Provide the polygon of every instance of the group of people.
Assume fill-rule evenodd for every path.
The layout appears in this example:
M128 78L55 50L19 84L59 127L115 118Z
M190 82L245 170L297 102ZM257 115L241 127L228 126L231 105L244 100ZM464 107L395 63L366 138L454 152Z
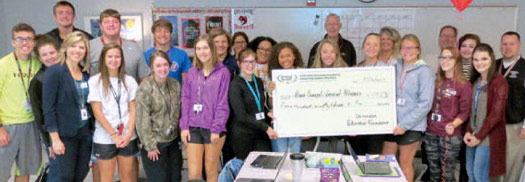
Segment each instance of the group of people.
M120 13L113 9L105 9L100 15L101 37L94 38L87 33L74 27L75 7L67 1L58 1L52 9L58 28L38 36L30 25L21 22L12 28L12 44L14 51L0 59L0 162L0 182L7 182L13 166L16 162L15 182L29 181L29 174L36 174L42 169L42 143L49 157L48 181L83 181L91 167L94 181L112 182L117 164L120 181L138 181L139 156L149 181L181 181L182 150L186 150L189 180L232 181L251 151L300 152L310 150L315 138L305 137L280 138L277 132L273 130L272 97L275 87L271 79L272 70L281 69L366 67L394 66L396 71L397 127L388 135L337 136L319 138L321 142L348 141L358 154L398 154L399 163L407 181L414 181L414 160L417 150L421 148L424 162L428 163L430 181L455 181L456 165L461 164L460 181L487 181L498 178L511 182L518 181L522 173L525 148L525 61L520 55L521 45L519 33L510 31L501 35L501 59L496 60L494 50L474 34L466 34L457 40L458 32L455 27L447 25L441 29L438 40L440 49L436 56L423 60L419 38L413 34L401 35L393 27L384 27L377 33L368 33L362 44L363 60L357 61L354 45L339 34L342 25L337 14L328 14L324 25L327 33L324 38L313 46L305 63L297 47L292 42L278 42L269 37L260 36L250 40L244 32L235 32L232 37L226 30L216 28L197 38L192 62L186 52L171 45L172 24L164 19L156 20L151 28L155 46L145 52L134 42L120 38ZM222 154L223 170L219 169Z

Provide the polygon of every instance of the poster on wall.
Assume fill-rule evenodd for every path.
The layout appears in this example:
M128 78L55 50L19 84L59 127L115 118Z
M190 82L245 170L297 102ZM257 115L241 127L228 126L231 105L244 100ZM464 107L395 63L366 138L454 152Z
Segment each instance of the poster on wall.
M235 9L234 8L233 13L234 21L233 19L234 25L234 30L253 30L254 28L254 15L253 13L254 9Z
M206 16L206 33L209 33L211 29L216 28L223 28L223 17L221 16Z
M171 22L173 30L171 34L171 45L174 46L179 46L178 23L178 17L176 16L162 16L158 17L161 19L165 19Z
M183 18L182 21L182 26L183 34L182 38L183 40L182 47L186 49L190 49L194 48L196 39L200 36L200 29L199 31L200 23L200 19L196 18Z
M121 25L120 34L121 38L128 40L134 41L142 47L143 36L142 21L142 15L131 15L129 16L121 16ZM89 33L94 37L101 37L102 33L100 26L99 16L88 16L84 18L85 31Z
M213 28L222 28L229 32L232 32L232 9L228 8L179 8L157 7L152 10L153 21L163 18L172 22L174 29L172 36L172 45L177 46L186 51L189 55L193 54L194 41L199 35L207 33Z

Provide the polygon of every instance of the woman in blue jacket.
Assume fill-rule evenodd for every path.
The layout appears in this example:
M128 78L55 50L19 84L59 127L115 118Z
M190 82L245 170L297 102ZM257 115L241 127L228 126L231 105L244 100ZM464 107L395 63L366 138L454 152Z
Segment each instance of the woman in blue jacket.
M426 129L426 117L431 108L433 99L435 75L426 62L420 59L421 50L419 38L412 34L406 34L401 41L401 60L398 60L396 65L397 89L396 97L397 99L397 125L394 130L392 135L388 135L385 139L383 147L383 154L396 154L399 148L399 162L403 172L409 182L412 182L414 176L413 162L415 154L421 143L423 137L423 133Z
M87 38L81 31L68 34L61 47L59 53L58 64L49 67L45 73L43 87L43 107L45 126L50 135L53 150L56 156L57 169L60 181L83 181L89 170L89 164L92 142L92 132L91 127L93 115L87 102L87 98L89 90L87 82L89 76L88 71L90 66L89 47L89 43Z

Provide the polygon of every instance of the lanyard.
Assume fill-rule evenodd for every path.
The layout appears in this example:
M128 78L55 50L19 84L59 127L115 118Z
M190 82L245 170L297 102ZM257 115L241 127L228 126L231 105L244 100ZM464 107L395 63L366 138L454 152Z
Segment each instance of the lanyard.
M262 106L260 101L261 97L258 87L257 81L255 76L252 73L252 79L255 85L256 92L254 90L250 83L246 80L242 74L239 74L244 80L247 86L251 92L255 99L258 110L260 113L262 110Z
M201 70L202 74L204 81L203 79L203 84L200 84L201 77L199 75L198 79L198 83L197 81L198 87L198 95L199 97L198 104L202 104L203 88L204 87L205 89L206 85L207 79L210 78L214 70L215 69L212 69L209 74L208 76L205 76L204 72L205 71Z
M405 82L407 78L406 78L409 71L405 71L404 69L406 68L403 66L402 65L401 75L402 73L401 77L401 81L400 79L399 84L400 93L404 92L403 91Z
M507 77L510 72L520 59L518 59L517 61L516 59L516 63L515 61L510 67L509 66L507 70L503 76L506 77ZM502 63L500 65L499 72L502 73L503 67L503 60Z
M202 99L203 91L202 93L203 87L206 87L206 79L207 81L206 75L205 77L203 73L204 81L203 79L203 84L200 84L200 81L201 77L198 77L199 82L197 83L199 84L198 87L198 104L202 104Z
M436 95L436 102L434 106L434 112L435 114L439 114L439 109L440 107L443 94L442 92L443 92L442 88L444 84L442 83L443 84L438 87L440 88L437 88Z
M165 103L168 115L168 121L171 121L171 103L172 105L171 97L171 93L169 87L168 81L166 79L166 89L168 92L168 94L167 99L164 93L156 81L154 80L155 83L158 89L161 94L161 95L165 101L164 103Z
M451 83L444 84L446 83L442 83L437 89L435 97L436 97L436 102L434 106L434 113L439 114L439 109L441 105L442 97L444 97L451 88L454 90L456 89L456 83L454 80L453 83L452 88L450 84ZM455 98L452 98L452 104L454 107ZM445 87L444 89L442 88Z
M29 99L28 88L27 90L26 85L24 79L24 78L19 61L18 62L18 58L16 54L17 53L13 53L15 58L15 63L16 61L17 66L20 76L23 88L24 88L25 96L26 94L26 99ZM27 75L28 83L28 85L31 79L32 61L30 57L29 62L29 66Z
M115 100L117 104L119 118L119 122L122 124L121 108L120 104L121 92L121 86L120 81L119 79L117 83L118 85L118 96L114 89L110 81L110 89Z
M475 93L474 97L475 95L474 102L474 117L473 124L476 129L477 127L476 121L477 117L477 113L478 107L479 96L481 92L488 84L489 83L481 84L483 83L479 83L476 87Z
M78 91L79 93L79 99L81 103L81 109L85 109L86 107L87 98L87 94L84 94L84 90L81 85L85 83L87 87L88 93L89 91L89 83L88 85L87 80L84 75L82 79L82 80L79 81L79 86L80 90Z

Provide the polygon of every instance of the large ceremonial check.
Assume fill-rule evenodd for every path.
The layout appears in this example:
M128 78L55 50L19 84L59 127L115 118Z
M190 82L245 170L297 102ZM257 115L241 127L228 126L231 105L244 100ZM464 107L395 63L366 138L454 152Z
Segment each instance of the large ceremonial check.
M276 70L272 71L272 79L275 83L275 88L273 94L274 127L280 137L307 136L325 136L367 134L381 134L392 133L396 125L395 78L395 72L394 67L375 67L371 68L339 68L305 69Z

